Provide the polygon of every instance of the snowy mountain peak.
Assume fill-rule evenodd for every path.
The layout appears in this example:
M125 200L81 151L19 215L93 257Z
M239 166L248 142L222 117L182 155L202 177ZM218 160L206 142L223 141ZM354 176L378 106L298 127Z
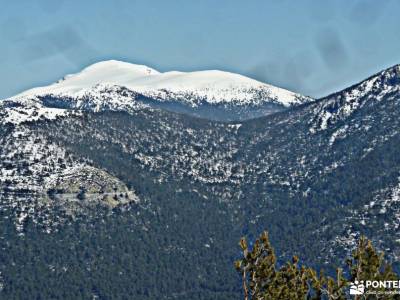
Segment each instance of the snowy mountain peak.
M12 98L47 96L60 96L77 97L84 90L90 89L99 84L109 84L123 87L160 101L179 101L194 107L203 103L245 105L260 105L266 103L273 103L288 106L310 101L311 99L289 91L260 82L238 74L214 70L190 72L180 72L176 71L161 73L149 67L114 60L110 60L93 64L76 74L68 75L58 82L48 86L31 89Z
M137 73L139 76L144 75L159 74L159 72L149 67L144 65L134 64L126 62L115 60L108 60L106 61L101 61L93 64L85 68L82 72L98 72L109 73L114 71L121 72Z
M48 86L30 89L12 98L18 98L26 96L43 96L49 94L72 95L81 91L95 86L102 83L109 83L124 86L128 86L133 83L134 80L141 78L141 79L155 75L160 74L158 71L143 65L139 65L113 60L109 60L96 63L89 66L78 73L65 76L64 78L53 84Z

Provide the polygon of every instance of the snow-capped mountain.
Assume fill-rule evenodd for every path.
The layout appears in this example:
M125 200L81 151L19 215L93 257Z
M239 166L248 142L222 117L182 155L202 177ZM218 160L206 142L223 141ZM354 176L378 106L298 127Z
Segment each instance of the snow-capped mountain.
M400 256L400 67L396 66L379 73L345 90L315 101L260 118L238 122L218 122L193 117L168 111L176 108L154 109L156 104L170 102L145 94L144 85L134 90L129 84L130 79L118 70L106 76L89 76L83 71L49 87L32 90L0 103L0 140L0 227L4 228L0 237L0 248L4 249L0 268L6 288L14 287L20 277L15 268L35 274L35 280L57 292L59 280L51 282L55 275L66 274L65 278L77 278L70 289L79 293L80 288L100 286L99 275L111 286L133 287L132 296L141 299L144 294L142 277L166 283L165 298L188 299L219 299L225 288L217 292L209 282L223 282L232 287L238 279L231 268L233 259L237 254L237 242L243 234L255 236L264 229L268 230L281 259L289 259L293 253L300 255L303 262L326 268L355 247L356 238L365 233L390 258L397 261ZM147 67L135 68L136 83L163 75ZM183 284L186 291L196 288L201 296L176 297ZM48 251L55 253L55 261L49 261ZM172 263L163 270L160 260ZM180 272L170 272L171 266L178 266ZM240 297L234 290L228 299ZM208 107L213 111L219 106L210 103ZM78 260L71 265L71 257ZM22 255L12 254L18 250ZM103 295L108 296L108 287Z
M48 86L31 89L13 97L12 101L40 100L47 107L85 109L91 109L97 111L106 109L111 110L128 110L137 108L139 104L165 108L173 111L184 112L202 117L227 120L244 119L261 116L296 105L311 101L312 99L241 75L217 70L190 72L179 72L175 71L162 73L146 66L112 60L95 63L76 74L68 75L58 82ZM217 111L219 116L214 116ZM213 114L209 110L214 110Z
M372 105L384 100L387 101L392 101L398 98L400 91L400 65L396 65L378 73L370 77L365 80L346 89L328 96L320 100L321 105L319 107L320 110L315 112L315 117L312 121L313 125L311 129L312 132L326 129L327 127L345 119L365 106Z

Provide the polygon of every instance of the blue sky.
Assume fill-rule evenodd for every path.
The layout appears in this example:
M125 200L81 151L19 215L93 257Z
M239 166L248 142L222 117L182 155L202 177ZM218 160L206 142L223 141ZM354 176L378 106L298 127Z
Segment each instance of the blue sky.
M223 0L137 0L89 1L62 0L6 1L1 4L0 17L0 98L5 98L31 87L49 84L69 73L73 73L94 62L107 59L118 59L136 63L146 64L161 71L180 70L219 69L236 72L317 98L345 87L389 66L400 63L400 0L330 0L253 0L249 1Z

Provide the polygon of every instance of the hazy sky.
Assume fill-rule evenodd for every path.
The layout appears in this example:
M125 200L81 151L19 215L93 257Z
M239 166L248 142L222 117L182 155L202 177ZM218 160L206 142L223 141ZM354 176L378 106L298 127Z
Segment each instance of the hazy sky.
M94 62L107 59L117 59L148 65L161 71L180 70L219 69L236 72L308 95L318 97L343 88L389 66L400 63L400 0L257 0L161 0L91 1L59 0L11 1L5 0L0 5L0 98L4 98L31 87L49 84L69 73L73 73Z

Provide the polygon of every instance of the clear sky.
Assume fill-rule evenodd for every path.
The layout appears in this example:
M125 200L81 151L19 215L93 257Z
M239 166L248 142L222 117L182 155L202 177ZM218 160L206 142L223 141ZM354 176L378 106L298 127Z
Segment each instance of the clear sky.
M219 69L236 72L311 96L318 97L343 88L389 66L400 63L400 1L396 0L235 0L85 0L50 0L21 1L2 0L0 11L0 98L4 98L31 87L49 84L69 73L73 73L92 63L107 59L117 59L148 65L161 71L178 70L185 71L205 69Z

